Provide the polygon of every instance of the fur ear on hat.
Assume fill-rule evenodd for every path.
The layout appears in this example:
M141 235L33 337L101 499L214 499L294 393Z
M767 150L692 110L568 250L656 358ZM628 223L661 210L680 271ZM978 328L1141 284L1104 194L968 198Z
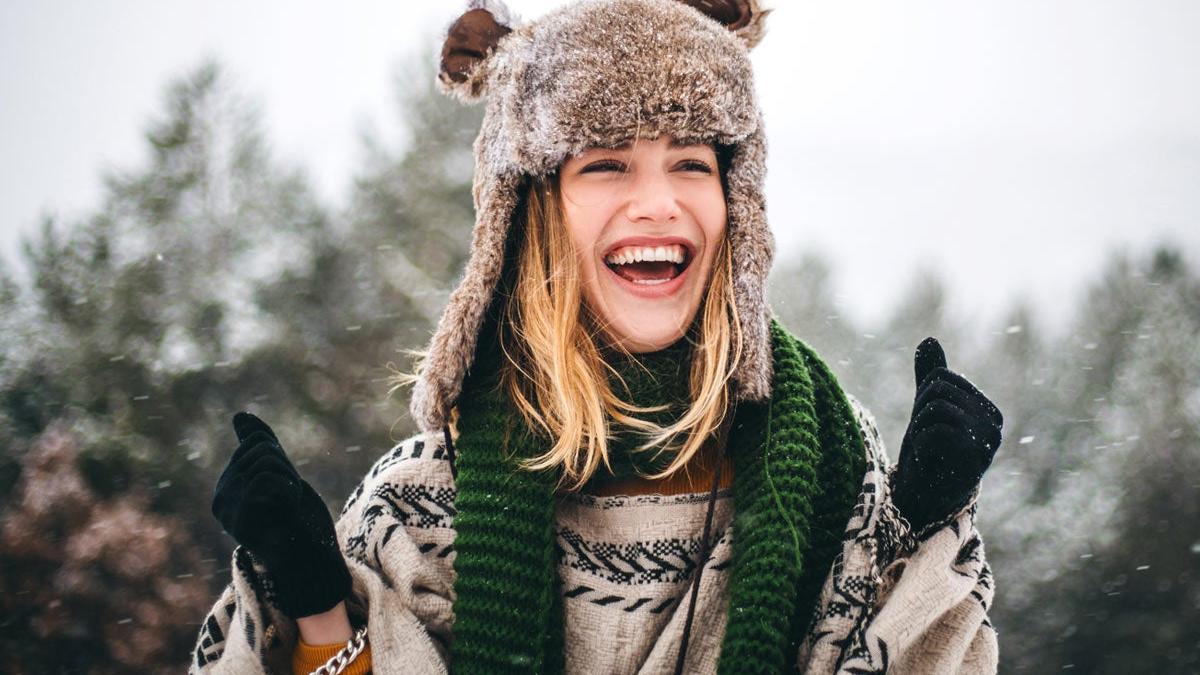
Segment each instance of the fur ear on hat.
M475 102L485 93L487 68L482 67L494 51L501 38L511 32L512 18L508 8L499 0L471 0L466 11L449 27L441 53L438 80L443 91L466 102Z
M742 40L748 48L752 48L758 44L765 34L765 18L771 10L761 8L757 0L679 0L683 3L697 10L724 25Z

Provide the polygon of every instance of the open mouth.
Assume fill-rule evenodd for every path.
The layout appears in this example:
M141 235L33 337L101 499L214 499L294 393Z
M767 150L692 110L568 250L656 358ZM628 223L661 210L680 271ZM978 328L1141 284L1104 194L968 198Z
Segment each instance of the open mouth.
M680 244L672 244L663 246L625 246L610 251L604 258L605 263L615 274L632 283L643 286L652 286L667 283L681 275L687 268L691 261L692 255L688 248Z

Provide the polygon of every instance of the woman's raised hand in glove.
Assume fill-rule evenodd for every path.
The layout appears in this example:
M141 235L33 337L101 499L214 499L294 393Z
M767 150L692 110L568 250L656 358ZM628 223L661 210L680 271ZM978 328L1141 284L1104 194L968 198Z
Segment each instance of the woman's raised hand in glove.
M944 352L937 340L930 336L918 346L915 356L916 393L911 420L902 442L898 466L893 477L893 501L915 532L951 516L971 499L1001 442L1002 414L993 402L962 376L948 369Z
M349 594L351 585L350 575L338 545L332 517L319 495L299 474L284 452L275 434L267 424L252 414L240 412L233 417L233 424L239 443L215 487L212 511L225 530L266 567L275 604L287 617L298 618L319 614L332 608Z

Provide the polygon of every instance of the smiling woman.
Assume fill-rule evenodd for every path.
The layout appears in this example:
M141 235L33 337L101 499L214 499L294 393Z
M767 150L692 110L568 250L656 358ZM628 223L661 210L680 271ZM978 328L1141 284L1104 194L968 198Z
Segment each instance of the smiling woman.
M553 447L523 465L532 470L556 470L577 490L615 459L610 451L614 426L647 437L644 448L662 448L684 439L671 461L650 473L662 479L688 464L727 416L728 388L742 344L734 314L725 199L715 151L708 144L681 144L665 134L654 140L639 139L613 148L588 148L566 159L556 171L528 186L525 208L517 210L516 259L496 295L508 299L494 328L505 356L500 376L528 427L543 429ZM659 353L672 345L694 352L683 371L697 387L681 396L673 415L661 426L636 418L663 401L627 401L629 384L620 374L610 380L607 370L631 361L631 354Z
M816 353L774 321L763 292L774 246L764 207L765 137L753 89L748 50L761 38L765 13L754 0L597 0L577 3L516 29L496 0L474 0L446 36L439 78L448 92L466 100L489 99L476 150L476 222L469 261L416 375L411 411L422 432L386 452L348 500L336 523L285 455L273 430L245 412L234 419L239 445L216 490L213 512L238 542L232 583L206 623L196 651L196 672L259 672L291 658L293 672L316 670L326 658L346 672L568 673L987 672L996 668L996 640L986 616L993 587L973 518L978 482L1000 440L1000 412L966 380L948 370L936 339L920 345L914 415L897 467L890 468L870 415L845 392Z

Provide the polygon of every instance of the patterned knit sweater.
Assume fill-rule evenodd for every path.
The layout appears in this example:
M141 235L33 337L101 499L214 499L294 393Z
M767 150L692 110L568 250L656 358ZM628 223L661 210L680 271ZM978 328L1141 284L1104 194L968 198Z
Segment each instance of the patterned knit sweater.
M870 415L854 399L850 400L864 432L867 464L858 503L844 533L841 554L830 569L797 659L803 673L996 672L997 640L986 613L994 591L971 505L918 541L909 536L890 501L887 458ZM701 543L708 494L706 488L674 495L564 495L556 506L556 527L566 640L565 663L567 673L672 673L687 611L687 593ZM447 673L454 600L455 485L440 434L425 434L406 439L380 458L344 506L336 526L354 581L353 597L348 600L352 621L368 623L374 673ZM201 627L190 673L289 673L298 636L295 624L273 606L269 581L244 548L233 554L232 580ZM726 625L733 518L731 492L727 487L718 492L713 532L716 544L705 563L685 670L690 673L714 673Z

